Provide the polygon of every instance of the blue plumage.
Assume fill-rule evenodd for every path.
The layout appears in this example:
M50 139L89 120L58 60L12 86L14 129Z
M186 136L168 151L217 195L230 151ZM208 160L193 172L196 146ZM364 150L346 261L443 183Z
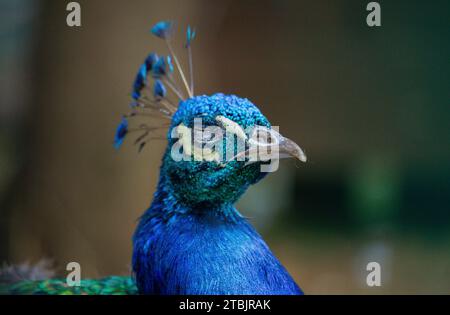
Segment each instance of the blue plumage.
M167 91L164 85L161 81L162 80L155 80L153 94L154 92L154 96L156 99L160 99L165 97L167 93Z
M141 92L143 88L144 88L146 84L147 70L146 64L144 63L145 64L141 65L137 74L134 81L133 86L132 96L134 100L138 100L141 96Z
M164 57L159 57L153 65L152 74L154 78L159 78L162 76L166 75L166 62Z
M134 239L133 267L136 275L137 285L141 293L148 294L239 294L290 295L303 293L281 264L273 255L261 237L247 221L241 217L231 205L226 206L230 208L220 210L203 208L203 212L194 214L190 210L185 208L174 211L166 208L174 206L166 192L159 191L152 206L142 218Z
M170 21L161 21L157 23L152 27L151 32L154 35L163 39L165 39L169 37L171 35L173 23Z
M157 54L155 53L150 53L147 57L144 63L145 63L146 69L148 71L152 71L153 65L157 62L159 58Z
M191 43L194 39L196 35L196 31L189 26L187 27L186 36L186 42L185 47L190 47Z
M128 121L124 118L123 117L116 131L114 142L114 145L116 149L119 149L123 142L128 132Z

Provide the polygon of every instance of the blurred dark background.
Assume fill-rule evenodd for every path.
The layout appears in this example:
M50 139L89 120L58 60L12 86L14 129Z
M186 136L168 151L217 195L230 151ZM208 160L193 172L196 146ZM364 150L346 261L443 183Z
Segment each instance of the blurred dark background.
M83 278L129 273L132 235L138 217L150 204L165 143L157 140L138 155L132 145L126 144L120 152L112 148L113 133L122 113L128 110L130 87L138 66L149 51L166 52L163 43L149 35L149 29L156 21L169 19L178 22L180 51L182 32L188 23L199 31L193 47L197 93L206 94L217 92L232 93L251 99L282 132L305 148L310 162L302 165L291 160L283 161L279 171L250 189L237 207L252 220L277 255L307 293L450 293L450 62L450 1L381 1L382 27L371 28L366 25L366 1L224 1L136 1L81 0L82 27L69 28L66 24L66 1L1 0L0 8L0 261L17 263L51 257L63 275L67 262L74 261L81 263ZM380 262L382 269L382 287L370 288L366 285L366 264L371 261Z

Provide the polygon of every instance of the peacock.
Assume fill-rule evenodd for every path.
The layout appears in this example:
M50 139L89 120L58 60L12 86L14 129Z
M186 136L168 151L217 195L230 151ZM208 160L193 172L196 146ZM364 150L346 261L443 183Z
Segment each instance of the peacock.
M212 95L194 95L194 84L191 45L196 35L195 29L187 26L185 46L190 72L185 74L172 46L174 23L170 21L160 21L151 28L151 33L165 42L170 53L166 56L150 53L139 68L132 88L130 112L123 116L117 128L114 139L114 145L118 150L125 140L135 134L134 142L140 152L150 140L163 138L167 143L160 170L159 182L150 207L141 217L133 237L132 276L126 277L113 276L97 280L82 280L80 286L69 286L64 279L33 280L16 277L7 284L0 285L0 292L12 294L138 294L173 295L299 295L304 293L245 217L233 206L250 185L257 183L271 171L271 163L285 157L293 157L305 163L307 157L299 146L276 131L269 121L250 100L236 96L219 93ZM15 272L20 274L15 268L3 269L3 279Z

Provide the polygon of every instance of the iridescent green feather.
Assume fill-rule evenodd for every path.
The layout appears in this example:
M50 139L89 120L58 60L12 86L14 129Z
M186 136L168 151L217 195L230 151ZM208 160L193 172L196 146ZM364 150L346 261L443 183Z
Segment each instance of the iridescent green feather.
M68 286L65 280L57 279L38 281L22 281L12 285L0 285L0 294L25 295L133 295L138 293L133 279L129 277L112 276L97 280L82 280L80 287L72 287Z

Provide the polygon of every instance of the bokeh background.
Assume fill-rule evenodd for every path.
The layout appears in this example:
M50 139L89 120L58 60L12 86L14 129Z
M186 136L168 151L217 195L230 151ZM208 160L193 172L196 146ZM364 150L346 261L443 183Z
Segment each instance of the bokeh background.
M67 1L1 0L0 8L0 261L15 263L51 258L60 274L64 275L66 263L74 260L82 265L82 277L98 277L113 274L128 274L130 269L131 237L138 217L150 204L165 143L156 140L140 154L130 143L117 152L112 146L113 133L122 113L128 110L130 87L138 67L149 51L167 52L163 43L148 34L150 26L161 19L175 20L179 28L179 52L184 58L181 35L188 23L199 30L193 47L197 93L208 94L216 92L233 93L251 99L281 131L303 147L310 160L305 164L283 160L280 170L249 190L237 206L260 231L276 254L306 292L312 294L450 293L450 62L450 1L381 1L382 27L370 29L366 24L366 1L227 1L168 0L160 1L139 1L99 0L79 1L82 9L82 28L71 28L66 25ZM371 261L380 262L382 269L382 287L370 288L366 285L366 264Z

